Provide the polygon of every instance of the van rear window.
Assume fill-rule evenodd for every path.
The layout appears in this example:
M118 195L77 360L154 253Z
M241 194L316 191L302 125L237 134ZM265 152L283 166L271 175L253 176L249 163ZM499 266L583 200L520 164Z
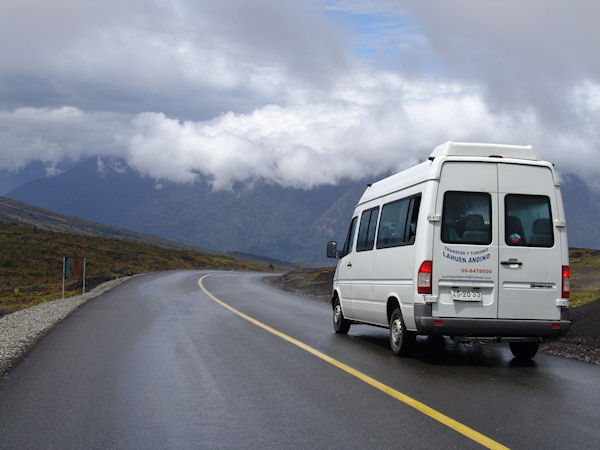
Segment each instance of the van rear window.
M491 197L489 193L473 192L446 191L444 198L442 216L442 241L445 243L487 245L492 242L491 218Z
M547 196L512 194L505 195L505 241L507 245L512 246L541 247L552 247L554 243L553 225L551 212L550 201Z

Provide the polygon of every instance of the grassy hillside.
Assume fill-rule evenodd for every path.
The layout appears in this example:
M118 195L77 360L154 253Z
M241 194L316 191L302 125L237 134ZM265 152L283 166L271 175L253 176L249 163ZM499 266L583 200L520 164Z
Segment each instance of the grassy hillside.
M584 304L600 299L600 250L583 249L573 248L570 251L571 286L571 306L576 306Z
M62 266L63 256L85 256L87 260L87 290L114 277L146 272L174 269L218 269L269 270L266 266L221 255L200 253L193 250L179 250L167 249L148 244L88 236L54 232L5 223L0 225L0 315L12 312L46 301L60 298L62 287ZM70 280L65 288L65 296L72 296L81 293L81 281Z

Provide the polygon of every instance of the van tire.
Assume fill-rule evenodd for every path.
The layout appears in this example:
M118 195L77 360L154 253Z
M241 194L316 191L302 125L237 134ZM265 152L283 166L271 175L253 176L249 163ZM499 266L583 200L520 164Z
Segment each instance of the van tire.
M351 322L344 317L339 300L336 296L333 305L333 326L335 333L340 334L347 334L350 328Z
M389 327L390 331L390 346L393 353L399 356L409 356L412 351L416 339L416 335L406 329L399 307L396 307L393 312L390 318L390 323Z
M510 345L510 349L516 359L525 360L533 358L537 352L539 346L539 342L513 342L508 345Z

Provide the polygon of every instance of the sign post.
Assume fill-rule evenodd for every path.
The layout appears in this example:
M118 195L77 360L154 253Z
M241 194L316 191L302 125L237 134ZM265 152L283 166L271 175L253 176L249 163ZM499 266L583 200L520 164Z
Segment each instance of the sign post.
M85 294L86 262L86 257L63 257L63 268L62 291L62 296L64 300L65 280L74 278L78 279L82 279L83 286L82 290Z
M83 284L82 293L85 294L86 280L86 259L84 256L83 261Z

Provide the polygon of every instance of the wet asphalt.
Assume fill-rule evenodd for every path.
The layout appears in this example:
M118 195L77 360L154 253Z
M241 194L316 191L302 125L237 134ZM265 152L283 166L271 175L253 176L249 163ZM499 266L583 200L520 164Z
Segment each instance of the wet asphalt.
M446 448L477 448L480 444L328 363L242 318L218 304L201 290L197 281L206 271L156 273L133 279L82 306L45 337L12 371L0 378L0 448ZM387 330L354 324L347 337L333 334L330 305L279 291L263 283L264 274L217 272L204 279L204 285L214 296L253 318L413 398L501 444L513 448L597 448L600 441L600 366L540 353L530 362L518 363L505 345L460 344L419 338L412 358L396 358L388 348Z

